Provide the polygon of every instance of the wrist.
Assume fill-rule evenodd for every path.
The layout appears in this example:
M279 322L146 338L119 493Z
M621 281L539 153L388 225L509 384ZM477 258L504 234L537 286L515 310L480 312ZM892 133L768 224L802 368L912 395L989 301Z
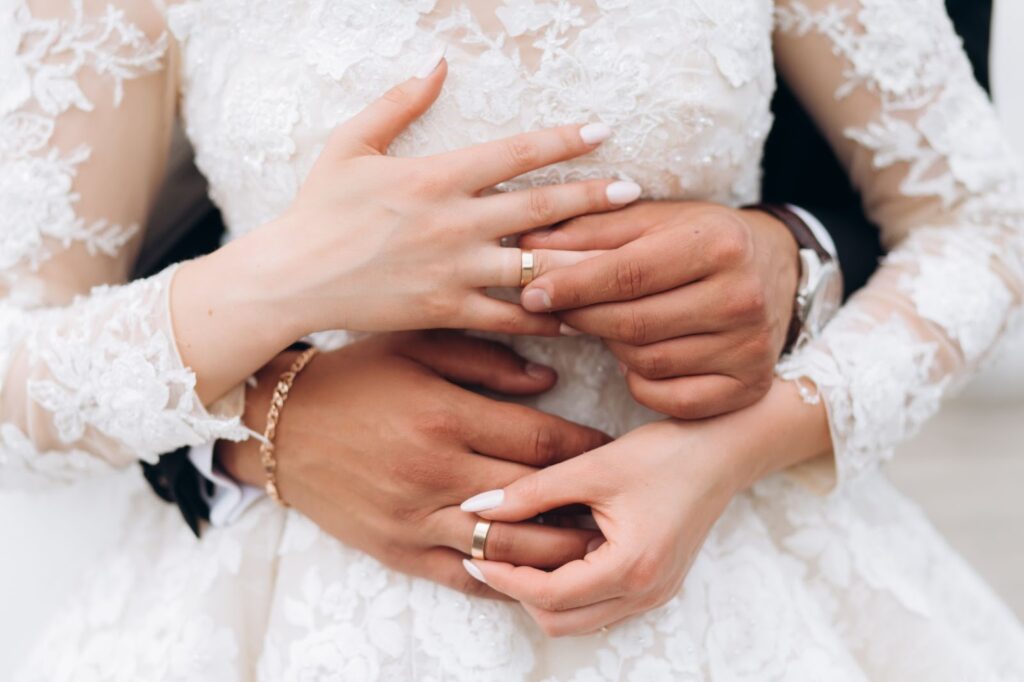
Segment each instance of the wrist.
M831 433L824 401L811 404L804 400L796 384L776 378L768 394L760 401L748 409L734 414L744 423L729 425L729 429L740 442L737 452L745 476L740 482L745 489L766 476L830 454L832 450Z
M281 373L287 370L298 354L289 350L278 355L257 373L255 384L246 389L245 406L242 419L244 424L252 430L260 433L264 430L273 390ZM254 437L240 442L218 441L214 451L214 460L224 471L236 481L255 487L263 488L266 479L259 453L260 441ZM277 440L281 440L280 433Z
M701 422L681 422L673 419L662 423L676 432L670 436L685 449L707 452L710 444L716 452L709 460L715 467L715 475L725 487L734 492L747 489L766 476L831 453L832 446L827 414L823 403L807 404L794 383L776 379L768 393L762 400L745 409ZM687 448L687 443L693 443L694 447Z
M289 288L295 277L292 257L277 233L284 231L275 222L225 245L213 253L192 262L223 281L230 282L230 286L216 292L218 301L224 309L231 308L255 323L251 331L262 337L275 353L313 331L302 315Z
M770 270L776 278L771 283L778 293L770 298L774 303L776 318L782 322L782 328L787 330L792 323L800 277L799 266L799 245L789 228L777 217L757 209L740 209L744 220L750 226L755 245L755 252L770 260L771 266Z

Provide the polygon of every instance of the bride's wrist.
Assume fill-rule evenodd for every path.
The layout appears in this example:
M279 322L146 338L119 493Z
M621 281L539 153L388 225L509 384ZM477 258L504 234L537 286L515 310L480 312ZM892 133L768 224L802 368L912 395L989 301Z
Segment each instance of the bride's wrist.
M303 316L301 308L296 303L291 291L296 267L285 245L278 243L277 235L266 230L258 230L227 244L213 253L191 264L208 271L209 275L229 284L216 289L215 296L221 307L244 315L249 332L264 340L272 350L271 355L314 330Z
M727 416L736 418L736 422L724 426L738 442L735 452L745 477L740 483L745 489L766 476L831 453L832 447L828 417L823 402L809 404L803 399L797 386L792 382L776 379L766 397L748 409Z

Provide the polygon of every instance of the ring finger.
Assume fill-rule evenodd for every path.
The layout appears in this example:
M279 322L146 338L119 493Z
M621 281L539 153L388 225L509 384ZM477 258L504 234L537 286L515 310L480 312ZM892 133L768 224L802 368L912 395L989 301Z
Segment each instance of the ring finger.
M533 254L532 273L524 272L528 263L524 259L524 250L517 248L488 246L483 257L477 259L474 275L480 287L517 287L522 286L545 273L560 268L571 266L604 253L601 251L561 251L540 249L526 252Z
M580 559L588 553L588 545L601 537L601 533L593 530L557 527L528 522L514 523L492 522L484 544L485 559L542 569L556 568L576 559ZM438 545L446 546L470 556L473 543L473 535L480 517L461 511L457 506L438 510L432 517L435 521L433 541Z

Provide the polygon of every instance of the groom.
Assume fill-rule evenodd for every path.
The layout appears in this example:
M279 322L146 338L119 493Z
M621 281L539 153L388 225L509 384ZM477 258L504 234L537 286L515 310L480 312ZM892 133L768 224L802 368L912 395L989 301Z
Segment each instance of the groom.
M497 596L461 569L474 525L456 506L478 490L502 488L523 474L599 446L607 437L593 430L462 388L470 385L507 395L533 394L552 388L555 376L498 345L445 332L381 336L324 356L294 391L276 440L281 454L280 483L286 498L325 530L398 569L472 593ZM626 368L634 398L655 410L682 418L698 418L743 407L759 397L759 389L789 339L796 289L797 242L785 221L762 211L743 211L686 202L643 203L612 215L582 218L548 239L593 240L595 234L616 234L623 263L615 274L576 266L537 281L569 329L602 336ZM778 120L766 147L764 201L798 204L825 225L836 245L848 293L865 284L882 253L877 231L866 219L843 171L791 94L782 85L773 105ZM218 444L218 448L168 454L157 467L146 467L146 475L160 496L177 503L194 532L211 511L200 490L219 480L212 511L214 525L230 523L257 494L262 477L255 442ZM549 568L583 555L599 535L586 529L563 534L536 525L494 525L486 543L490 559ZM981 0L949 0L948 7L983 86L988 87L987 57L992 3ZM713 263L719 288L699 296L682 276L670 296L653 296L644 273L667 272L692 254L718 254ZM285 352L261 372L257 386L248 391L246 423L260 429L275 379L291 360ZM705 241L687 253L665 248L665 243L690 244L682 240L659 240L651 236L697 224L707 225ZM691 380L710 368L695 364L717 363L716 374L734 379L717 390ZM212 212L203 225L171 258L187 258L196 237L210 242ZM698 333L721 340L696 354L691 338ZM451 549L424 562L426 542ZM528 246L544 245L546 235L533 235Z

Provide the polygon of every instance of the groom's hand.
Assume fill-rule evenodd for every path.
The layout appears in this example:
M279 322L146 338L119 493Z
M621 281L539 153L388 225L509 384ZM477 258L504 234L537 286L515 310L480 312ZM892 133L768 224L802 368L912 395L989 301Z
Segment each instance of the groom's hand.
M740 409L759 400L772 385L774 366L784 346L797 286L797 244L783 224L767 214L700 202L644 202L615 213L584 216L553 230L527 235L521 241L522 247L607 252L582 263L545 273L523 291L522 305L533 312L555 311L571 329L601 337L624 366L630 391L640 403L665 414L686 419L704 418Z
M500 488L538 469L599 447L610 440L601 433L525 407L488 398L460 387L462 383L512 395L536 394L551 388L557 379L552 370L527 363L503 345L446 332L377 336L316 358L295 382L277 431L278 481L283 498L330 534L398 570L423 577L469 593L500 596L468 576L461 565L470 550L476 515L460 511L459 504L478 490ZM493 524L485 548L488 558L541 568L552 568L582 557L599 532L529 523L510 524ZM219 444L218 460L234 477L256 486L263 483L256 442ZM276 378L294 359L287 353L261 372L257 387L247 392L246 424L261 431Z

